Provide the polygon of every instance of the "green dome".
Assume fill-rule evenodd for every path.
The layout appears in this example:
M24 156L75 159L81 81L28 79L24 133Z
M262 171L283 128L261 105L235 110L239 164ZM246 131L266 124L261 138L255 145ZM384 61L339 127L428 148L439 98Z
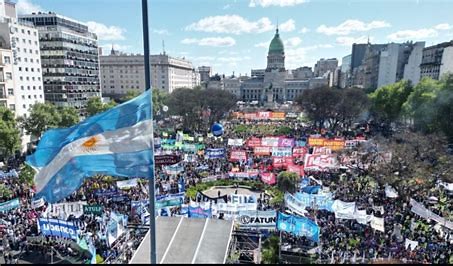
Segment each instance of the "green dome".
M282 41L279 36L278 30L277 28L275 35L270 44L269 49L269 54L280 54L284 53L284 46Z

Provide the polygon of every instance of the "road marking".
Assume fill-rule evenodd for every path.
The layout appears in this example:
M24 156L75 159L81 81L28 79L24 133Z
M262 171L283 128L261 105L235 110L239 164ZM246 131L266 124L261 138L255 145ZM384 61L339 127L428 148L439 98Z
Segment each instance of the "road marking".
M181 218L175 231L163 256L160 263L162 264L166 257L166 256L168 253L173 242L182 222L184 217L182 215Z
M192 264L194 264L198 253L199 251L199 247L200 249L201 245L205 232L209 219L208 217L205 222L203 230L195 252L192 262Z

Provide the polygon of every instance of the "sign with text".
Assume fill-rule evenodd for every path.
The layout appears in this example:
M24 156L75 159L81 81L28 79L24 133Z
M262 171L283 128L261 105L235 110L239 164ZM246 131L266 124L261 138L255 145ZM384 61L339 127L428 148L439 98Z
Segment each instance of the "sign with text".
M231 151L230 157L230 161L245 161L247 160L247 156L246 151Z
M271 148L269 147L265 147L259 146L261 147L254 147L254 155L261 156L269 156L271 152Z
M98 204L93 204L95 205L84 205L83 208L83 213L86 214L102 215L103 211L103 206Z
M336 156L332 155L309 154L308 155L307 153L305 160L304 170L306 171L310 170L313 171L322 171L331 169L335 169L339 167L338 162Z
M273 147L272 150L272 156L279 157L291 157L292 155L292 148L290 147Z
M261 146L261 138L260 138L253 137L249 138L247 142L247 146L252 147L257 147Z

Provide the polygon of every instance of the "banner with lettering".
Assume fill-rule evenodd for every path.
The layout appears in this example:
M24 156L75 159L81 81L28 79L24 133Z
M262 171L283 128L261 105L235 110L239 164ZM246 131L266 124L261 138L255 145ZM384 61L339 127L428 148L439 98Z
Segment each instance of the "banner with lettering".
M300 176L305 176L304 170L303 166L295 165L288 165L287 167L287 171L296 173Z
M261 138L252 137L247 140L247 146L250 147L257 147L261 146Z
M40 232L44 235L54 236L59 237L68 238L72 239L77 240L78 236L78 227L72 222L57 219L53 219L39 218L38 223L39 227L38 228Z
M257 118L260 119L265 120L270 119L271 115L271 112L261 111L263 112L257 112Z
M230 203L235 204L252 203L257 203L257 200L255 195L253 194L249 195L241 194L230 194Z
M325 138L321 137L309 137L308 140L308 145L313 146L311 147L318 146L324 146L324 142Z
M290 147L273 147L272 150L272 156L279 157L291 157L292 155L292 148Z
M224 158L225 156L225 149L223 148L210 148L205 150L205 156L209 159Z
M45 205L45 201L43 197L39 198L35 200L32 200L31 204L33 209L39 208Z
M230 178L244 179L247 178L257 178L259 171L255 169L253 169L246 172L233 172L231 171L228 173Z
M278 147L294 147L295 143L295 140L293 138L289 138L279 137L278 143Z
M264 147L260 146L258 147L254 147L254 155L259 156L269 156L271 152L271 147Z
M20 205L20 203L19 198L17 198L15 199L1 203L0 204L0 212L6 212L12 209L18 208Z
M134 187L138 185L138 180L137 178L133 178L135 179L131 179L122 181L117 181L117 187L121 189L128 189L132 187Z
M297 192L299 193L295 193L295 198L302 204L307 207L309 207L313 209L324 210L331 211L329 212L334 212L333 206L334 202L332 198L332 194L330 193L315 194L301 193Z
M261 139L261 146L278 147L279 141L279 137L265 137Z
M295 157L304 159L306 154L308 153L308 149L305 147L296 147L294 148L293 149L293 156Z
M178 163L173 165L164 166L164 170L166 174L171 175L176 175L184 171L184 167Z
M260 174L262 182L266 183L267 184L272 185L276 184L276 177L274 173L262 173Z
M228 139L228 145L231 146L242 146L243 144L243 139L230 139L232 138Z
M324 142L324 146L331 149L331 150L336 151L341 150L345 148L345 141L344 139L340 139L336 138L337 139L325 139Z
M328 155L332 154L332 150L330 148L324 147L314 147L312 153L313 154Z
M199 205L199 203L197 207L191 205L190 204L188 208L188 217L193 218L211 218L212 216L212 208L204 208Z
M247 159L247 155L246 151L231 151L230 157L230 161L246 161Z
M272 230L276 228L276 213L275 209L270 211L240 211L238 217L237 215L236 220L241 228L248 228L265 229Z
M286 167L286 162L285 157L272 157L272 163L273 167L277 168L281 168Z
M96 215L101 216L103 212L103 206L99 204L95 204L93 205L84 205L83 208L83 213L86 214L92 214Z
M297 199L292 195L289 193L285 193L284 198L286 208L287 207L293 212L299 215L305 216L304 215L308 212L304 209L308 206L303 202L302 202Z
M285 113L283 112L271 112L270 115L270 119L273 120L284 120L285 118Z
M320 229L318 225L313 221L309 219L304 217L300 217L279 212L278 211L277 220L277 229L283 231L288 232L294 235L299 236L305 236L310 239L316 242L319 242L319 235Z
M324 171L332 169L337 169L339 166L336 156L332 155L309 154L308 155L307 153L305 160L304 171Z

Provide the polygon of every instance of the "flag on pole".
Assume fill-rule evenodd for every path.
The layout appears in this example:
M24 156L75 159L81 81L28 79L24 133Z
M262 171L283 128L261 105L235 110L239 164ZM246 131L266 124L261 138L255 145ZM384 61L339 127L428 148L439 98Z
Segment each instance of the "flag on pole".
M97 174L101 174L122 177L136 177L151 178L153 174L153 167L152 163L153 150L151 146L153 133L151 107L151 90L147 90L139 96L133 99L104 112L88 118L82 122L69 128L59 129L51 129L45 132L40 141L35 153L27 158L26 162L38 171L34 178L36 188L36 197L44 197L46 201L52 203L62 200L80 187L84 179Z

